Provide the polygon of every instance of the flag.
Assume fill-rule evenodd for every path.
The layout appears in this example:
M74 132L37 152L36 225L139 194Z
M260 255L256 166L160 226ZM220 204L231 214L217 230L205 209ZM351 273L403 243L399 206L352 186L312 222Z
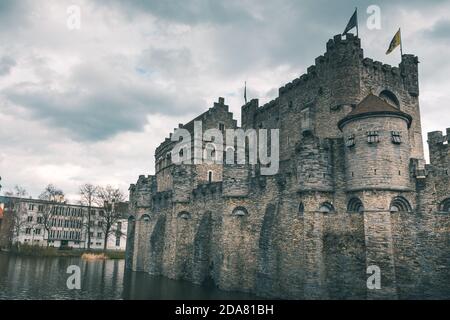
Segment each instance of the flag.
M395 35L394 36L390 43L388 50L387 49L386 54L388 54L392 52L396 47L400 45L401 47L401 36L400 27L399 29Z
M343 33L343 35L348 34L346 33L355 27L357 28L357 9L355 9L355 11L351 17Z
M246 87L246 83L245 81L244 94L245 104L247 104L247 100Z

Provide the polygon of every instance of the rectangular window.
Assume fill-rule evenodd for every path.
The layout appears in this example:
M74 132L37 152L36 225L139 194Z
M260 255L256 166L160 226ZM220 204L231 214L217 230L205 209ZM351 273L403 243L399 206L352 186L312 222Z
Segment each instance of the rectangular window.
M100 232L97 233L97 238L102 238L102 233Z
M44 210L44 205L38 205L38 212L43 212Z
M25 233L28 235L32 234L31 233L31 228L26 228Z
M43 217L37 217L37 222L38 224L42 224L43 222Z
M392 141L395 144L401 144L401 133L398 131L391 131Z
M36 235L40 235L41 233L41 229L35 229L35 233Z
M223 132L225 129L225 127L223 123L219 123L219 130Z
M379 136L378 131L368 131L367 134L368 139L368 143L378 143L379 141Z
M28 216L27 218L27 222L32 222L33 221L33 217L32 216Z
M117 237L116 240L116 246L119 247L120 245L120 237Z
M353 135L349 135L346 140L346 145L347 147L351 147L355 146L355 136L352 134Z

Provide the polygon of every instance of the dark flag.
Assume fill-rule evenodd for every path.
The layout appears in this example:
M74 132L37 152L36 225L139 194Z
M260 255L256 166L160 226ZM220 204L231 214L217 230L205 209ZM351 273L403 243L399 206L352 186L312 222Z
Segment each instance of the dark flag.
M346 36L347 32L356 27L357 29L357 36L358 34L358 29L357 14L357 10L355 7L355 11L351 17L343 33L344 36L345 34Z

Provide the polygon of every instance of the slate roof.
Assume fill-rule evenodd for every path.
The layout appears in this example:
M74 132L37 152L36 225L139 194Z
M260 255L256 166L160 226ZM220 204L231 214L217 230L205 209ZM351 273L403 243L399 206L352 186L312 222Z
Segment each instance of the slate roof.
M408 123L408 127L410 126L412 121L412 117L408 114L402 111L388 103L384 100L379 97L372 94L368 94L346 117L339 121L338 126L342 130L343 125L349 121L363 116L380 115L393 115L403 117Z

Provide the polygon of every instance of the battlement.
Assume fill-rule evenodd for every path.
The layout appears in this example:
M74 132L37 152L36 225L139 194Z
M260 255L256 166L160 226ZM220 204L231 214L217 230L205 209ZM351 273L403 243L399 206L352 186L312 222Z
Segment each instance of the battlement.
M430 159L430 163L434 166L448 169L450 165L450 148L449 144L450 136L450 128L447 128L445 137L441 131L428 132L428 140Z
M204 122L208 116L209 116L215 111L220 109L224 110L229 118L233 118L233 113L229 111L229 106L225 104L225 100L223 97L219 97L218 102L214 102L212 107L195 118L186 124L178 124L178 128L174 128L172 132L169 133L169 137L166 137L164 141L155 149L155 155L158 155L174 142L171 140L172 136L177 129L186 129L193 133L194 123L196 121L200 121Z
M347 34L344 40L341 34L340 34L333 36L333 39L328 40L327 44L326 45L326 51L325 56L326 56L340 50L347 50L352 51L354 48L361 49L361 40L356 36L352 34Z
M446 135L445 137L441 131L437 131L429 132L428 135L428 143L430 146L439 144L442 145L443 145L449 142L450 138L450 128L447 128L446 131Z
M327 42L325 54L320 56L315 59L315 64L308 67L306 73L283 86L279 88L279 93L280 95L287 92L291 89L306 85L310 81L317 78L317 75L325 69L327 64L336 60L340 61L343 59L335 59L335 55L339 55L345 57L361 59L363 58L363 52L361 48L361 43L360 39L352 34L348 34L345 39L340 34L335 36Z

